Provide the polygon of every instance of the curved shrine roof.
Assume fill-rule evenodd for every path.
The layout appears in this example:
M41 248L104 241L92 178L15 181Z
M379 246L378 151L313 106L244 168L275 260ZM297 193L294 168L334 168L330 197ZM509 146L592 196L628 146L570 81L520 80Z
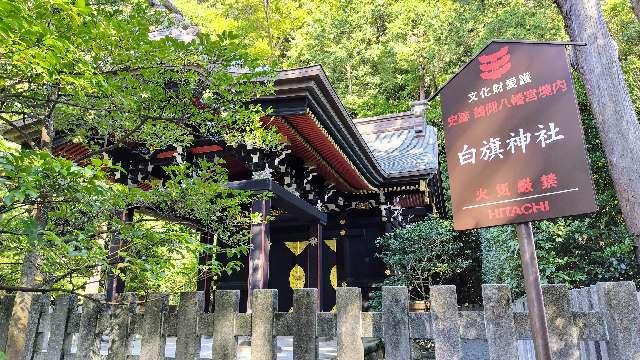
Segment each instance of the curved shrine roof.
M435 128L425 124L422 112L411 111L374 117L355 119L355 124L380 165L391 177L408 177L435 172L438 167L438 158L437 136Z
M256 99L262 105L271 109L273 118L264 122L274 124L290 143L294 153L315 166L323 176L343 190L351 192L363 192L426 178L437 170L437 145L435 128L425 125L422 112L408 112L361 119L352 119L337 96L321 66L315 66L281 71L276 76L274 94Z

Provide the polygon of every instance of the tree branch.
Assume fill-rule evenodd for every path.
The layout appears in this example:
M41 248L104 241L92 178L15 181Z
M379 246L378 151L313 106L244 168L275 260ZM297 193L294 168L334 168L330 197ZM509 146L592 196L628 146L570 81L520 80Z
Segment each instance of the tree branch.
M112 150L116 148L120 145L128 140L130 136L131 136L141 128L150 118L143 118L137 125L126 133L119 139L115 141L112 145L95 150L88 153L80 157L75 160L76 162L80 162L91 157L106 151Z
M0 119L14 130L17 131L26 143L28 145L29 149L36 149L35 145L28 135L22 128L18 126L12 121L3 116L0 115Z
M640 21L640 0L631 0L631 5L634 13L638 21Z
M27 234L23 233L19 233L0 229L0 234L10 235L19 236L27 236Z
M79 267L73 268L62 274L51 279L46 281L47 286L48 285L53 285L67 277L68 277L79 271L94 268L97 266L94 264L90 264L92 265L87 265ZM111 261L101 265L106 265L111 266L115 265L119 263L119 261Z
M51 288L30 287L22 286L8 286L0 285L0 291L14 292L37 293L45 293L60 292L72 294L78 296L96 303L104 303L92 296L83 294L73 290L68 289L51 287Z

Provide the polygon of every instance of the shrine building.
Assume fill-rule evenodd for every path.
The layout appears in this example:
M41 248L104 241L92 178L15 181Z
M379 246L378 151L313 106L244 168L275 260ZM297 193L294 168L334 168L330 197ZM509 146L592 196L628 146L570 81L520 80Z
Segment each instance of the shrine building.
M191 162L201 158L225 160L231 188L249 190L257 194L251 208L270 220L251 227L250 252L241 271L216 279L207 274L200 274L197 289L205 292L207 308L212 288L241 290L241 311L251 306L249 293L256 288L278 289L279 311L288 311L292 305L293 288L311 287L318 289L320 309L327 311L335 305L335 288L339 286L362 287L364 300L376 284L384 279L385 271L382 261L376 257L375 239L385 233L433 214L444 215L445 209L438 166L438 147L435 127L426 125L424 117L425 101L416 101L408 111L369 118L352 119L342 104L320 65L278 72L272 94L255 101L272 111L264 120L265 126L274 126L287 142L282 150L273 151L242 146L229 146L218 138L197 138L190 149L167 149L144 155L127 148L115 149L108 155L128 173L120 181L143 188L149 184L149 180L162 178L162 166L181 160ZM89 152L85 146L58 138L54 153L73 159ZM124 284L115 277L106 281L107 296L124 291ZM200 241L211 243L213 238L204 232ZM257 195L265 192L272 194L267 200ZM210 259L203 255L199 261L205 265Z
M221 149L229 155L230 186L259 192L270 191L273 195L271 200L254 200L253 211L275 215L272 221L251 229L251 248L245 269L217 281L216 289L240 289L244 305L248 301L247 293L256 288L278 288L280 311L288 311L292 305L293 288L311 287L318 288L320 306L325 312L335 305L335 287L340 286L355 286L363 289L365 300L373 285L384 280L385 271L382 261L376 257L375 239L386 232L433 214L444 214L445 208L438 169L438 148L435 127L426 125L424 117L425 101L418 101L406 112L353 120L342 104L320 66L280 71L275 82L275 94L257 100L272 111L269 121L286 139L285 151L278 153L268 153L251 149L252 154L244 154L236 149Z

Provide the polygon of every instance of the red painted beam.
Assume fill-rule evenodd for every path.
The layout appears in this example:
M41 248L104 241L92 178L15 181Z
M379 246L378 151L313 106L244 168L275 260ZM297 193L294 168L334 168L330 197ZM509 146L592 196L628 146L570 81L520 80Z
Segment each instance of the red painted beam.
M189 150L193 154L200 154L212 152L215 152L223 150L223 147L222 147L218 145L206 145L208 146L204 146L194 147Z
M176 155L176 151L172 150L170 151L165 151L157 154L156 157L156 158L161 159L169 158L174 156Z

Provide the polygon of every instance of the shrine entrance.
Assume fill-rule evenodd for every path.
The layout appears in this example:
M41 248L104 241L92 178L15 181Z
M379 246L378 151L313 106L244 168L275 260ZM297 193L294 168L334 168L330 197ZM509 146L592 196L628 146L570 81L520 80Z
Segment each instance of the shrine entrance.
M329 280L331 268L335 266L335 252L323 241L323 228L327 221L327 215L270 179L260 179L234 182L229 184L230 188L253 191L259 199L262 193L271 193L270 197L253 201L252 212L262 213L263 223L252 225L250 250L246 261L247 267L241 271L228 276L223 276L218 282L217 289L241 289L241 308L251 309L251 294L254 289L270 288L279 290L279 309L286 312L292 307L293 288L317 288L320 309L335 303L335 291Z
M280 311L289 311L292 306L293 289L302 288L319 288L319 295L322 300L321 305L324 311L331 310L335 303L335 288L337 284L337 276L335 246L335 240L325 240L322 236L318 237L318 226L289 224L289 225L272 226L271 233L271 256L269 288L279 289L279 297L278 301Z

